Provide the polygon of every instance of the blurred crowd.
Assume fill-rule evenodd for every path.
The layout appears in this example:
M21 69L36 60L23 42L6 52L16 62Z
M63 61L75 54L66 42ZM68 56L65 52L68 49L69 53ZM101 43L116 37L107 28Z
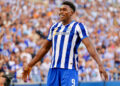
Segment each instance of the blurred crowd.
M65 0L0 0L0 33L4 33L3 37L0 40L0 76L4 75L5 74L13 73L15 74L13 80L12 78L12 82L25 82L23 81L22 80L22 73L24 68L31 60L35 56L37 52L41 47L48 34L49 29L52 24L58 20L59 20L59 16L58 16L60 4L60 3ZM79 22L82 22L88 30L89 31L89 35L95 45L96 48L100 56L100 58L109 76L109 80L120 80L120 12L120 8L119 3L120 5L120 0L70 0L68 1L73 1L77 8L77 11L74 16L73 19ZM79 69L78 71L79 81L99 81L101 80L98 68L95 61L93 60L87 51L84 45L82 44L81 44L78 50L79 54ZM52 49L50 49L50 51L45 55L43 59L34 66L31 72L30 76L26 82L46 82L47 78L47 74L49 69L50 64L52 55ZM4 80L5 79L0 77L0 82Z

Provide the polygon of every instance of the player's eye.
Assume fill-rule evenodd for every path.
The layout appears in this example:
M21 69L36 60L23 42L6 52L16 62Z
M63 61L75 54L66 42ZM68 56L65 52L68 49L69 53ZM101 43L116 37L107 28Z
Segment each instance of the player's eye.
M67 9L65 8L60 8L60 11L67 11Z
M64 8L63 7L63 11L66 11L68 9Z

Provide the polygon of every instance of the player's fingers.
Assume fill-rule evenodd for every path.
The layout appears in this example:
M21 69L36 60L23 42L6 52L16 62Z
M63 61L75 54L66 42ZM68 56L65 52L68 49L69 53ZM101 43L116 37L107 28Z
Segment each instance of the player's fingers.
M108 76L106 72L105 75L105 80L108 81Z
M26 75L23 79L25 82L27 80L27 76Z
M108 80L108 76L105 70L104 72L103 70L102 75L104 76L104 80L107 81Z
M24 72L22 75L22 78L25 82L27 79L27 75L28 77L27 73Z
M102 79L102 72L100 72L100 75Z
M101 70L99 68L99 72L102 79L103 75L103 74Z
M103 80L107 80L106 79L104 72L103 73L101 70L100 75Z

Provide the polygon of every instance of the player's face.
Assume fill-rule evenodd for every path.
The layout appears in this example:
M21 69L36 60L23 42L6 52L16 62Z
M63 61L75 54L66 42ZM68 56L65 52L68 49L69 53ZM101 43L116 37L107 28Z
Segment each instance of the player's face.
M69 19L72 15L73 14L73 10L67 5L62 5L60 8L59 13L60 19L61 21L65 21Z

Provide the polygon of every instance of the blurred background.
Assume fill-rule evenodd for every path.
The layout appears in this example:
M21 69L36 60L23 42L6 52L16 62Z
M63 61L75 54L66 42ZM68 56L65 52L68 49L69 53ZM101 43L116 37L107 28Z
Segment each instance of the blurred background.
M51 25L56 22L59 18L58 14L59 8L63 0L0 0L0 33L4 33L2 38L0 40L0 82L1 86L5 80L5 79L1 77L1 76L5 74L13 73L15 74L12 80L13 83L24 83L24 81L21 79L21 75L23 71L24 66L27 65L36 54L37 52L41 47L48 34L48 31ZM120 80L120 0L68 0L74 2L77 8L77 10L73 18L75 20L79 22L82 22L88 30L89 32L90 37L95 45L96 48L100 56L109 77L109 81L111 81ZM79 55L79 68L78 72L79 72L78 78L79 76L79 81L87 82L96 81L101 81L100 75L96 63L91 57L83 44L81 44L78 49ZM44 58L35 65L32 70L29 78L26 82L33 83L42 82L46 83L48 70L49 70L49 66L51 61L52 50L50 48L50 50L44 57Z

